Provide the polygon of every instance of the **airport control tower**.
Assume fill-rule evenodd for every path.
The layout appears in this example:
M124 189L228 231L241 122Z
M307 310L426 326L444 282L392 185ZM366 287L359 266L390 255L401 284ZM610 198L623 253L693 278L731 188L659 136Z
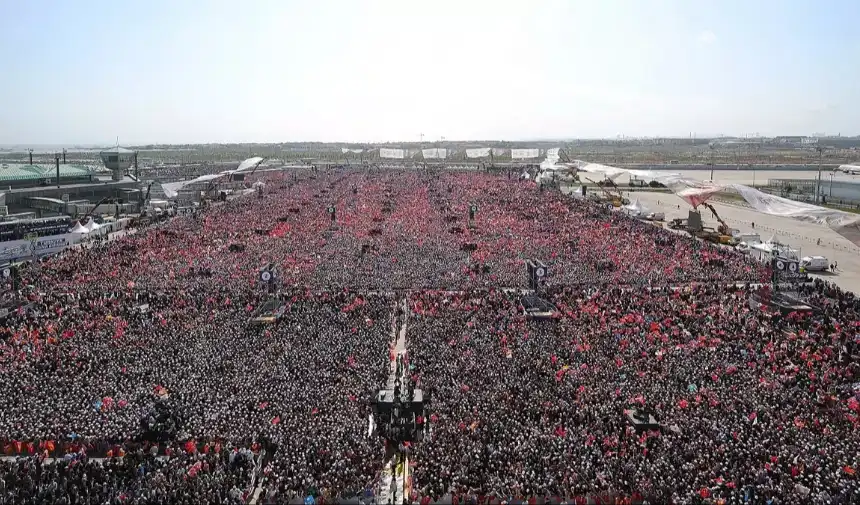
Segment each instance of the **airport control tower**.
M135 160L137 154L135 151L117 146L100 152L100 156L106 168L110 169L112 173L112 181L121 181L129 168Z

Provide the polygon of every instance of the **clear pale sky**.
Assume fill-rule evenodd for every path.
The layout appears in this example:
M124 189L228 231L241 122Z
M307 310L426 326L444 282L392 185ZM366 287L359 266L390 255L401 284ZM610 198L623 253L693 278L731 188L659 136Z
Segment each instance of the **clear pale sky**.
M860 134L860 1L734 0L441 1L337 1L243 0L115 1L0 0L2 77L0 81L0 144L112 143L118 135L122 144L156 143L322 141L406 141L446 139L509 139L722 134Z

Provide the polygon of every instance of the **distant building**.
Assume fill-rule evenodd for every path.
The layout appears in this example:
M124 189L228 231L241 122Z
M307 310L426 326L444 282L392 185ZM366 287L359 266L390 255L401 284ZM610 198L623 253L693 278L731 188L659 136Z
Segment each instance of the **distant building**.
M806 137L802 136L778 136L773 138L773 142L777 144L792 145L800 145Z

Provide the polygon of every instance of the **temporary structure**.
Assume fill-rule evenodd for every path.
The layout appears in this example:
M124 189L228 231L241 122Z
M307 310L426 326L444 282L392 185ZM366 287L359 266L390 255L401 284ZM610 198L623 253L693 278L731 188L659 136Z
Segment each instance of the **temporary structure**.
M75 225L69 232L69 233L78 234L84 234L89 233L90 230L85 227L86 226L81 225L80 221L77 221Z

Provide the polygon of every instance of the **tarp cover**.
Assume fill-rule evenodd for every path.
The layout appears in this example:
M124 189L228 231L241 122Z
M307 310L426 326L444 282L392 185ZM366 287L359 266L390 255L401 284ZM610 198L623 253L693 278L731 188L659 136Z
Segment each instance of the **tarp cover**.
M653 180L664 184L693 207L697 207L719 192L728 191L737 192L756 211L766 214L791 218L807 222L828 226L855 245L860 246L860 216L850 213L796 201L762 192L754 188L739 184L723 184L684 177L677 173L648 170L625 169L580 161L576 161L579 169L587 172L600 173L613 180L624 174L646 180Z
M257 167L265 158L259 157L253 157L247 159L240 163L237 169L223 172L216 174L211 174L203 175L191 180L166 183L161 184L162 189L166 197L170 199L177 197L180 190L186 186L191 184L213 180L226 176L232 175L234 173L249 171Z
M245 171L250 170L257 167L265 158L260 157L253 157L247 159L240 163L240 164L235 171L237 172L241 172Z

